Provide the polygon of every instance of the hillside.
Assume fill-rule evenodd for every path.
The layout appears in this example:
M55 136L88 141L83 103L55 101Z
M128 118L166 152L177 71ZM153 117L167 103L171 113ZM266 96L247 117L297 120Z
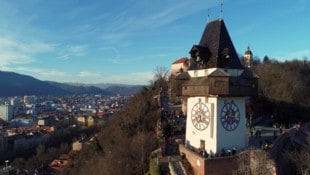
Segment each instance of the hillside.
M0 71L0 97L18 96L29 95L45 96L48 95L59 95L57 96L76 94L76 95L83 94L100 94L108 96L117 95L117 94L124 95L131 95L136 93L141 90L142 86L137 86L114 84L93 84L87 85L89 84L75 83L63 83L48 81L42 81L30 76L11 72Z
M135 85L136 86L131 86L117 85L114 85L107 87L105 90L111 93L115 94L119 94L125 96L129 96L133 94L135 94L141 90L143 86Z
M62 95L69 94L71 93L65 90L51 85L45 82L39 80L33 77L16 73L12 72L8 72L0 71L0 96L6 97L9 96L33 95Z
M105 126L105 129L98 133L94 144L84 148L76 157L64 174L115 174L113 175L122 174L145 174L149 168L149 158L153 150L157 148L158 144L155 133L157 121L160 115L160 112L158 104L154 97L160 91L160 87L167 86L160 84L157 86L153 85L153 86L144 88L138 93L133 96L129 102L124 108L124 110L115 113Z
M49 81L45 81L49 84L56 87L60 88L73 94L99 94L108 95L112 95L114 94L110 92L103 89L97 88L99 87L91 86L78 86L72 85L65 83L61 83Z
M118 94L124 96L130 96L130 95L138 93L144 86L142 85L131 85L121 84L103 83L87 84L79 83L65 83L67 84L77 86L90 87L90 86L99 88L104 90L112 95L114 95Z

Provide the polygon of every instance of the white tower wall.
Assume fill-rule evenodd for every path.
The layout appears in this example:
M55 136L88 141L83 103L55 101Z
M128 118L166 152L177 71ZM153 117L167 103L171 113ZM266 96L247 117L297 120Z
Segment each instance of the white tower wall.
M189 97L188 100L187 123L186 136L186 144L198 149L201 147L201 143L204 142L206 152L213 154L218 153L224 148L225 150L234 148L239 149L243 149L247 146L246 141L246 129L245 106L245 97ZM205 104L210 112L207 116L209 115L209 120L208 126L204 130L200 130L195 127L193 123L193 107L200 102ZM226 113L229 109L234 110L238 116L238 125L235 123L230 125L224 120ZM221 121L225 124L227 129L224 128Z

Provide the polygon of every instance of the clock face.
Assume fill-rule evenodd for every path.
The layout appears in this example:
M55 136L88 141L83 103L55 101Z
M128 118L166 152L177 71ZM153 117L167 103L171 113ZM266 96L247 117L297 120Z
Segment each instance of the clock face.
M230 102L226 102L221 111L221 115L220 116L221 123L224 129L226 129L228 131L233 131L238 127L240 120L240 112L238 106L232 101Z
M203 103L199 102L194 105L191 112L191 120L193 124L193 125L196 129L201 131L205 130L208 126L210 121L210 112L207 106Z

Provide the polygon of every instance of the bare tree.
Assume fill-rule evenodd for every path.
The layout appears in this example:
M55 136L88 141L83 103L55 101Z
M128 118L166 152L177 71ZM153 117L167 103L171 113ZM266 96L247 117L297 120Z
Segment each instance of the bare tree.
M240 153L238 156L238 169L233 173L236 175L271 175L273 171L274 165L274 164L269 157L268 153L264 151L248 151L246 152Z
M168 80L169 72L169 70L165 67L160 67L160 66L156 68L155 71L155 78L156 80L160 80L162 79L166 81Z
M153 87L158 88L168 88L168 84L169 70L165 67L157 67L154 71L154 78L153 82L151 82L153 85Z
M240 153L238 156L238 161L237 159L238 164L238 168L234 173L234 175L246 175L250 174L251 170L250 165L250 152L243 152L245 153Z
M309 175L310 173L310 148L308 147L304 147L299 150L287 151L286 155L289 159L290 160L296 165L297 169L298 172L303 175Z

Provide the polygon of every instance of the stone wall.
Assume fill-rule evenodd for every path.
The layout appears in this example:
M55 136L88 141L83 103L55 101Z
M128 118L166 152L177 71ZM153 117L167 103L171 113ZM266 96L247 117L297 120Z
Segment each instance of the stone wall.
M233 174L233 170L234 171L238 168L237 161L237 156L222 157L216 158L209 158L207 159L202 157L202 156L195 152L185 147L185 146L181 144L179 145L180 153L183 154L191 165L194 173L196 175L228 175Z

